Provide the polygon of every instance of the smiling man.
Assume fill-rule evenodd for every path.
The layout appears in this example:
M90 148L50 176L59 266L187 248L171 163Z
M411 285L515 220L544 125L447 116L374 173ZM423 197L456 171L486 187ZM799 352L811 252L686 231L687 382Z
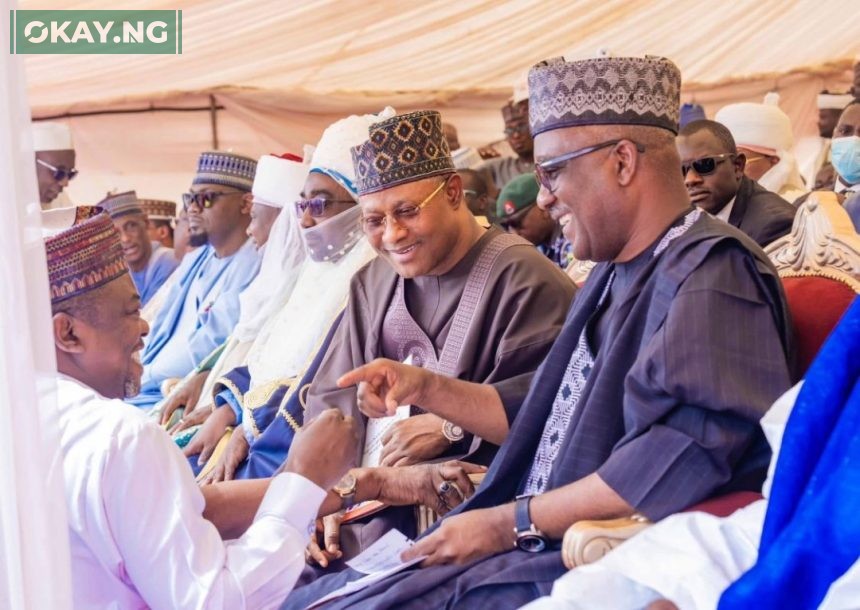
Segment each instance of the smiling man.
M543 359L560 329L575 289L569 279L526 241L495 228L483 229L469 210L442 131L440 114L430 110L396 116L369 126L369 140L352 149L363 231L378 257L353 276L344 315L307 394L305 418L313 417L332 405L357 418L361 431L359 462L366 447L366 419L356 408L357 388L338 386L338 378L345 372L381 357L401 362L409 358L414 366L452 377L483 382L501 406L501 421L493 422L494 432L475 436L471 420L455 421L470 408L465 403L453 419L422 412L422 401L413 402L412 416L395 423L381 439L381 465L403 465L468 454L478 463L489 463L521 404L539 362ZM391 509L341 529L341 545L334 544L348 559L395 525L409 536L416 533L414 508Z
M157 241L150 241L148 229L148 219L134 190L126 192L110 195L97 204L107 212L119 233L125 259L128 265L132 278L140 296L142 306L147 304L152 297L164 283L179 264L172 249L163 246Z
M137 392L142 370L136 358L149 327L140 316L140 301L124 260L119 235L106 214L101 214L45 240L50 287L53 337L57 364L57 419L71 554L73 603L78 609L124 608L183 609L268 607L291 589L304 564L302 552L309 535L308 526L325 500L325 491L343 475L353 458L354 426L339 411L331 410L312 423L297 437L295 450L283 473L273 479L252 526L240 538L223 543L214 525L203 517L203 510L217 511L224 498L202 496L178 449L156 423L122 401Z
M253 243L246 235L251 204L245 196L251 191L257 161L239 155L215 151L201 154L190 192L183 195L184 205L188 218L191 245L201 247L186 256L175 272L178 276L154 322L142 356L144 371L140 395L129 401L137 406L148 409L162 399L161 383L167 379L184 377L228 337L239 318L239 294L253 279L259 270L260 258Z
M578 259L599 261L574 302L561 333L540 368L509 432L501 397L488 386L439 376L389 361L378 361L345 376L341 383L360 383L361 410L379 417L398 404L419 404L427 411L504 442L480 488L470 500L448 515L404 554L405 559L426 556L421 569L397 573L357 593L330 602L325 608L517 608L549 590L553 579L565 571L558 548L564 532L574 521L629 516L636 511L656 520L724 490L760 487L769 456L757 422L775 398L789 386L789 325L777 274L761 250L741 232L691 207L678 168L680 163L673 139L678 127L680 71L667 59L649 58L605 58L568 62L560 58L533 66L529 77L532 130L541 189L537 203L561 223ZM303 587L290 595L284 608L304 608L314 597ZM313 585L319 594L357 575L349 572Z
M720 123L708 120L699 120L687 124L680 132L676 141L681 160L681 170L691 203L741 230L762 247L790 232L797 209L778 195L767 190L744 174L746 158L737 148L730 130Z

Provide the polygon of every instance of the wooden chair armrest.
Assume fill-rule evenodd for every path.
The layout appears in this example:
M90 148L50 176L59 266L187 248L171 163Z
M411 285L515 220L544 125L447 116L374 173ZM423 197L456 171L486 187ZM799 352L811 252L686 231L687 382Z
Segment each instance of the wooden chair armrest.
M653 524L646 517L637 514L630 517L607 520L588 520L575 523L565 533L562 545L562 556L565 566L570 569L595 562L621 543Z

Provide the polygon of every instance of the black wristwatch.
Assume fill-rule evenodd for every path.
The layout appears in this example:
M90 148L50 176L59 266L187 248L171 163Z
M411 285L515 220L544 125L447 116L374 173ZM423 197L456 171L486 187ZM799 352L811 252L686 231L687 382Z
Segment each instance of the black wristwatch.
M544 550L547 546L547 539L543 532L538 529L531 520L529 510L530 502L533 496L529 495L524 495L516 497L515 510L515 530L516 538L515 547L526 552L536 553Z

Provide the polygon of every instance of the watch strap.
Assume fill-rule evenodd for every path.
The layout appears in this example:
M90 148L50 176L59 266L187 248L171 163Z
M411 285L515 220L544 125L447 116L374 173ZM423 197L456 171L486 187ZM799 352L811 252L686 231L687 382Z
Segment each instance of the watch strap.
M533 496L529 495L524 495L516 497L515 508L515 526L517 534L531 530L532 528L532 522L530 518L530 513L529 509L531 500Z

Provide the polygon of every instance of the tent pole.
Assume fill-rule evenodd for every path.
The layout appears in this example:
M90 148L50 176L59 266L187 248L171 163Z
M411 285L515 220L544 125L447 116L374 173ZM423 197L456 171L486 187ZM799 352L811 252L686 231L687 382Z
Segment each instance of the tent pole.
M218 140L217 123L217 104L214 95L209 94L209 98L210 104L209 108L210 112L210 119L212 139L212 150L218 150L219 146Z

